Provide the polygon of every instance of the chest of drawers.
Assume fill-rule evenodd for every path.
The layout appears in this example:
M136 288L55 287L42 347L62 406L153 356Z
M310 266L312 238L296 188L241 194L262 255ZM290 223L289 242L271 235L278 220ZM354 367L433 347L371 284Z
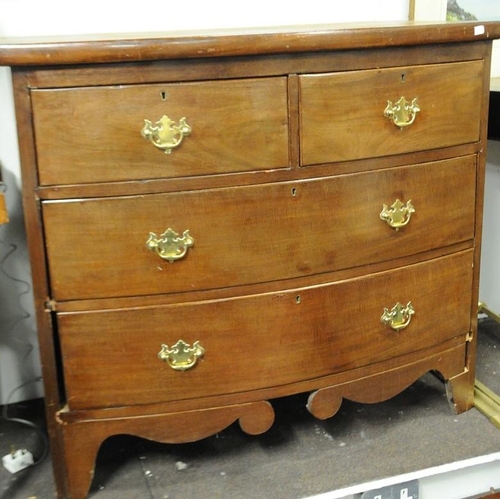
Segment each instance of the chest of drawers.
M273 398L308 392L307 408L317 418L333 417L343 398L366 403L389 399L431 369L439 373L446 384L452 408L461 413L473 404L478 279L491 40L500 36L500 24L459 23L435 25L405 23L388 26L329 26L289 29L90 40L29 40L0 42L0 64L12 66L23 175L23 188L45 385L47 416L59 496L86 496L99 446L109 435L125 433L169 443L195 441L224 429L237 420L249 434L263 433L274 423Z

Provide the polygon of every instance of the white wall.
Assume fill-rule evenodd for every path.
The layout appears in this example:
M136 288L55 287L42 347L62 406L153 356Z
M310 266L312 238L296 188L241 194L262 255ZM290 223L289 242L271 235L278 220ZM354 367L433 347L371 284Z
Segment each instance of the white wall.
M408 0L357 0L353 2L338 0L323 1L319 0L255 0L244 2L229 2L225 0L194 0L183 2L161 2L156 4L149 2L114 0L88 0L80 2L71 2L63 0L0 0L0 36L117 32L156 31L194 29L324 23L329 22L391 20L408 19Z

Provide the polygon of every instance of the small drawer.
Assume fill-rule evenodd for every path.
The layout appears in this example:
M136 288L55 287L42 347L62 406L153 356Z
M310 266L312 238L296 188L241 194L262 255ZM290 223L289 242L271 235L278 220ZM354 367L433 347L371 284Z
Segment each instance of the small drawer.
M40 185L88 183L180 177L281 168L288 167L288 131L286 78L267 78L168 84L33 90L32 99ZM151 123L145 127L145 120Z
M300 76L300 141L302 165L322 164L420 151L479 141L482 111L483 75L483 61L466 62L403 67ZM404 111L401 115L394 109L399 106Z
M313 180L130 197L42 202L44 225L53 299L60 300L128 296L203 290L306 276L394 259L474 239L475 180L476 172L474 156L438 162Z
M470 326L473 251L467 251L430 261L337 283L273 293L219 300L121 310L57 314L64 367L65 384L70 409L93 408L175 401L249 391L290 384L368 365L433 346L469 332ZM185 356L173 353L175 345Z

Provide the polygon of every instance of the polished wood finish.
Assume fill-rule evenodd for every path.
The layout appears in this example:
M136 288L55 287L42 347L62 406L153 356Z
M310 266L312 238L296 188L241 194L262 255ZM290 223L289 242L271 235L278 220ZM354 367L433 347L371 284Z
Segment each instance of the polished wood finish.
M464 143L478 141L481 112L483 61L405 67L302 76L300 80L301 110L301 148L303 165L385 156L388 149L394 154L433 149ZM389 100L394 104L403 96L409 101L416 98L421 109L412 125L402 130L384 116L384 110ZM366 120L367 115L372 116L374 120Z
M139 196L53 201L42 203L53 298L57 301L202 290L286 279L334 271L418 253L472 239L474 235L475 191L465 190L457 197L464 184L474 185L476 173L476 157L468 156L449 160L358 174L300 181L219 189ZM159 235L169 227L180 234L187 229L196 242L182 260L174 263L166 262L145 247L150 231ZM384 205L391 205L397 198L414 203L416 211L405 230L395 231L378 217ZM127 282L126 290L122 285L125 275Z
M282 78L231 80L192 83L78 88L74 89L34 90L32 96L37 144L40 185L86 183L192 176L288 167L288 136L286 78ZM171 154L159 154L158 149L140 135L145 118L154 123L166 114L176 123L185 116L193 130Z
M500 26L495 22L430 23L422 22L389 22L383 23L316 25L298 27L252 28L198 32L182 32L170 34L158 33L77 36L0 39L0 59L4 65L19 66L36 66L99 63L205 58L244 56L266 54L290 54L334 50L344 50L438 44L467 41L491 40L500 37Z
M169 443L191 442L219 431L236 421L250 435L265 432L273 423L272 399L302 392L310 393L307 409L317 418L333 417L343 398L374 403L394 396L430 369L441 373L453 410L463 412L473 405L479 269L491 40L500 37L500 23L403 24L340 26L120 37L0 41L0 64L12 64L23 175L23 191L46 394L46 407L58 496L79 497L87 495L100 443L112 434L127 433ZM139 135L145 119L155 122L164 114L176 121L185 116L193 132L168 156ZM195 242L183 259L169 264L145 247L149 232L161 233L170 227L181 234L188 228ZM180 338L191 345L198 340L206 352L191 369L179 373L157 358L162 344L171 346ZM413 125L402 131L382 116L387 102L401 98L418 98L421 111ZM416 207L408 226L395 230L379 218L384 204L390 207L397 198ZM385 309L411 302L415 311L407 328L396 332L380 320Z
M308 378L316 378L373 364L430 346L437 346L446 340L465 335L470 327L469 306L471 299L472 270L470 266L471 250L431 261L345 281L274 293L139 309L83 312L61 314L58 319L69 409L78 409L122 406L207 397L234 392L245 392L269 387L269 379L277 386ZM191 344L199 339L206 352L194 368L183 373L175 371L156 357L162 344L173 345L180 337ZM416 312L407 329L397 332L380 321L385 308L391 309L398 301L405 304L411 300ZM435 315L436 303L441 304L439 321ZM391 284L404 283L404 290ZM363 299L358 298L362 287ZM226 377L228 369L234 374ZM253 318L246 322L241 318Z

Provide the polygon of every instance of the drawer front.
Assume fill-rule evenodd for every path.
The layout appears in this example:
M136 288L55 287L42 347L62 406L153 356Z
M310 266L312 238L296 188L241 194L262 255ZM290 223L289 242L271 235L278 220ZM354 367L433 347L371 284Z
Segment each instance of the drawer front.
M482 109L483 61L390 68L304 76L300 77L301 164L309 165L391 155L438 148L472 142L479 140ZM389 100L394 108L402 96L408 101L408 116L402 117L386 111ZM410 106L415 98L419 109L418 113ZM397 126L391 116L397 118Z
M58 314L68 402L72 409L151 403L234 393L284 385L376 363L440 343L469 331L470 321L473 251L467 251L431 261L346 281L308 288L222 300L122 310ZM413 313L407 307L403 323L408 325L398 331L381 319L399 303L406 308L410 301ZM189 355L186 361L168 351L181 339L192 349L197 341L200 356ZM193 366L183 371L175 369L186 363ZM157 356L161 350L169 360L163 361Z
M474 235L475 177L475 156L446 161L322 179L209 190L117 198L43 202L44 224L53 298L57 300L126 296L210 289L299 277L389 260L472 239ZM182 240L185 230L193 240L178 243L180 259L171 262L160 257L163 247L159 240L169 241L167 229L172 229ZM381 212L391 212L398 199L408 208L414 207L415 212L401 218L408 224L397 230L381 219ZM156 240L146 246L150 233L154 233Z
M32 96L40 185L46 185L179 177L288 167L288 131L286 78L269 78L186 83L42 90L32 90ZM164 134L161 138L154 134L144 138L140 133L148 119L153 127L163 127ZM156 124L165 114L173 123ZM189 129L177 130L183 117ZM164 147L177 143L175 148Z

